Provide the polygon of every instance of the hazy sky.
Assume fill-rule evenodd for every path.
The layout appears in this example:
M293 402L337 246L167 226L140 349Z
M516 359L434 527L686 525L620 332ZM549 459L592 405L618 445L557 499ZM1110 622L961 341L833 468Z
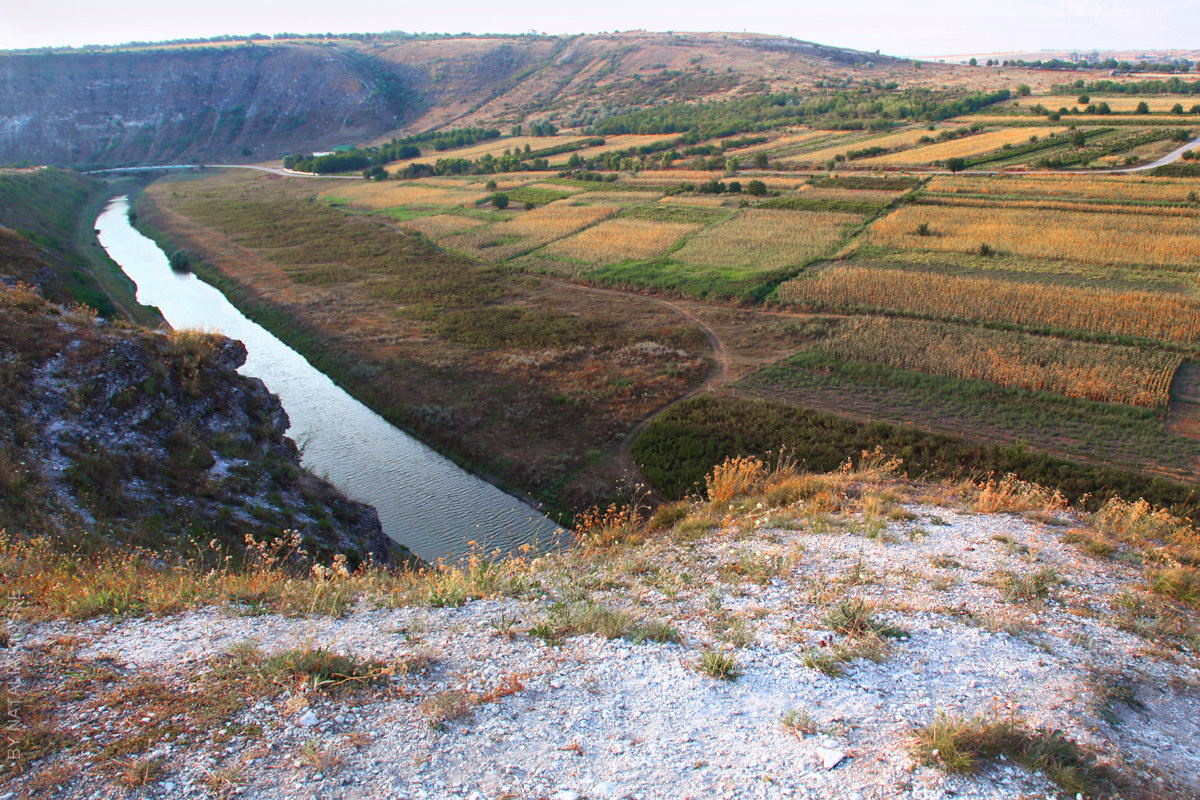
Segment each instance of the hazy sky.
M1200 14L1195 0L852 0L844 5L826 0L763 0L751 3L699 0L690 3L607 0L598 3L539 0L466 0L355 4L310 0L203 0L181 3L159 0L0 0L0 48L104 44L222 34L403 31L418 32L523 32L572 33L638 29L740 31L780 34L832 45L908 56L1010 50L1057 49L1200 49Z

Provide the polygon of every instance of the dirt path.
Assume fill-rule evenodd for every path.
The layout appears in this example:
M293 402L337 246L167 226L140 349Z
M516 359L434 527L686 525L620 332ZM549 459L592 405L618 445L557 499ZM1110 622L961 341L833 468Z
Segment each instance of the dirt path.
M649 499L659 502L664 502L647 480L632 457L632 445L652 422L672 407L700 393L712 390L724 384L732 362L724 343L713 329L695 315L677 303L663 298L649 296L633 292L600 288L541 276L542 281L553 285L574 290L651 302L667 308L684 317L697 326L708 342L712 351L713 366L706 380L658 409L635 425L624 438L618 452L618 468L635 484L640 484L651 492Z
M1167 430L1178 435L1200 440L1200 366L1190 362L1184 362L1177 371L1170 388L1170 397L1166 421ZM1200 464L1196 464L1197 472L1200 473Z

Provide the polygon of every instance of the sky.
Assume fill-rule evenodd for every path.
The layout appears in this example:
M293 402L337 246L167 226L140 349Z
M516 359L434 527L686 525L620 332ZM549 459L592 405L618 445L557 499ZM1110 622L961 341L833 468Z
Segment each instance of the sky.
M902 56L920 56L1048 49L1200 49L1200 19L1195 0L983 0L857 0L844 6L824 0L758 0L752 4L695 0L686 4L627 0L575 3L554 0L418 2L344 4L312 0L207 0L185 3L156 0L0 0L0 49L107 44L229 34L409 31L447 33L590 33L623 30L752 32L785 35L824 44Z

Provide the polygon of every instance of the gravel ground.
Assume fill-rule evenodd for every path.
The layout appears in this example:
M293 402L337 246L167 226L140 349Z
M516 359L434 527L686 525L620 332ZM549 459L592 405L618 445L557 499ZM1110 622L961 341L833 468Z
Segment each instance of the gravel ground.
M13 675L22 656L67 635L81 660L115 665L127 680L139 674L180 681L204 667L207 659L251 640L264 651L317 646L392 661L420 657L428 668L390 678L390 686L337 696L287 691L253 701L217 734L159 744L149 753L163 771L135 793L145 797L348 798L847 798L1032 798L1057 796L1048 778L1006 761L992 762L973 775L950 775L912 756L913 731L939 715L1009 717L1056 729L1118 762L1164 797L1200 797L1200 664L1193 641L1174 638L1130 610L1146 594L1141 568L1118 559L1097 560L1061 540L1076 519L1042 522L1011 515L982 515L909 503L909 516L880 530L851 521L817 526L750 514L693 541L656 540L608 567L587 566L590 582L562 569L541 598L476 600L457 608L358 609L341 619L292 619L209 608L168 618L9 624L11 646L0 651L0 668ZM582 599L672 623L682 643L640 643L591 635L568 636L553 645L529 633L562 600ZM805 664L850 642L823 621L831 605L847 597L873 603L876 619L898 628L874 656L850 660L839 677ZM72 706L75 729L100 741L129 721L86 696ZM84 758L60 796L117 797L123 792ZM736 680L717 680L697 668L706 648L731 655L741 671ZM810 717L815 733L791 732L780 722L789 709ZM1014 599L1010 576L1039 576L1042 586ZM20 793L31 785L18 781L8 791Z

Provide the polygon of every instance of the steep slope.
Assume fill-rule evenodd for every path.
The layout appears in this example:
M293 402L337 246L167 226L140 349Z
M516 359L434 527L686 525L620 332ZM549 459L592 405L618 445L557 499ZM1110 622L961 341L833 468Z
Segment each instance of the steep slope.
M285 151L311 151L447 126L517 124L527 119L550 120L561 127L585 124L605 116L663 102L709 100L768 90L807 88L828 77L851 73L866 79L955 82L953 68L921 72L904 61L780 37L751 34L629 32L599 35L551 36L358 37L353 39L264 41L254 44L102 49L102 51L0 54L0 161L106 166L206 161L261 161L279 157Z
M329 485L300 469L296 445L284 436L288 416L261 382L235 373L247 357L243 344L222 337L194 332L154 332L112 324L44 302L39 295L10 279L0 280L0 458L0 527L12 534L57 534L76 541L110 541L162 550L188 550L194 542L217 541L239 550L247 534L262 539L297 530L310 551L387 559L393 550L372 508L347 500Z
M260 160L274 158L287 149L325 149L375 136L398 127L411 113L417 92L405 69L381 67L375 60L349 48L286 44L273 46L212 47L138 51L6 55L0 62L0 162L113 165L187 162L220 159Z

